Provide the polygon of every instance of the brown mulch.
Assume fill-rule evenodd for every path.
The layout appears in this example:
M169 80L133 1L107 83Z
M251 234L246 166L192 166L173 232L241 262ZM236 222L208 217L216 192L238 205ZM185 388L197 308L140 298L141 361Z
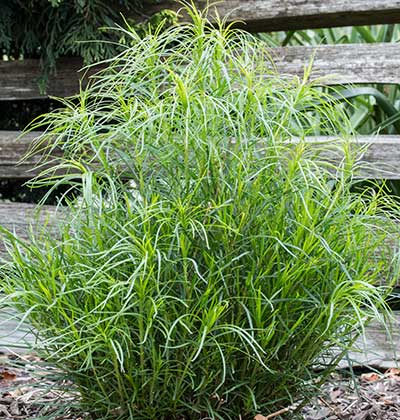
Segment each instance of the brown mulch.
M256 420L281 419L280 415L284 415L286 419L323 420L383 420L400 420L400 369L392 368L383 373L377 372L370 372L361 374L354 378L350 378L344 374L335 373L323 387L320 395L309 404L303 408L300 415L291 413L291 408L279 412L256 416ZM84 420L88 417L73 410L72 402L77 400L77 394L59 391L59 387L55 386L53 376L44 370L38 387L38 379L31 373L40 366L40 361L34 356L10 356L0 355L0 419L9 420L27 420L46 416L53 420ZM64 409L60 414L59 402L64 402Z
M382 373L375 371L361 374L354 378L348 379L338 373L333 375L327 384L324 385L320 396L315 398L313 402L303 409L302 417L306 420L371 420L375 419L380 420L400 420L400 370L396 368L392 368Z
M87 417L78 413L73 407L77 399L76 392L61 391L61 389L68 390L68 384L54 381L54 371L50 369L42 367L40 359L33 355L0 355L0 419L5 420L25 420L39 418L46 418L53 420L85 420Z

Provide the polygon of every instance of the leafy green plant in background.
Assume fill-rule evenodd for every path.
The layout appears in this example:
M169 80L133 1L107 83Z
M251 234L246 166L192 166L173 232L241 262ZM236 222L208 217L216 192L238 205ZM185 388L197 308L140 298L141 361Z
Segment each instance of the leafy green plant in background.
M362 85L356 86L336 87L334 96L341 100L341 107L347 114L350 120L351 130L354 134L400 134L400 85L377 85L368 86ZM259 36L270 44L275 46L282 45L315 46L323 44L329 44L333 45L344 44L391 42L400 42L400 25L376 25L368 26L306 30L283 32L268 34L260 34ZM400 196L400 182L396 180L389 180L384 187L392 194Z
M119 52L119 34L108 32L105 28L124 23L122 13L133 18L130 19L132 26L137 18L140 29L146 26L145 20L151 17L143 15L142 6L151 2L144 0L113 0L109 1L99 0L0 0L0 50L3 54L12 59L27 58L42 58L44 81L49 73L55 70L57 59L61 56L78 56L83 58L86 64L109 58ZM166 19L169 25L173 22L175 18L172 12L161 12L150 19L150 25L161 19Z
M400 89L398 85L377 85L368 87L362 86L348 87L342 92L345 99L350 101L343 106L348 113L353 131L360 134L400 134ZM389 42L398 42L400 38L400 25L376 25L374 26L367 26L296 31L282 32L271 34L260 34L261 38L265 40L271 45L294 45L305 46L327 44L347 44Z
M351 191L354 157L346 143L308 146L302 139L311 134L340 134L348 128L345 116L316 87L298 79L285 79L272 72L265 44L241 32L212 26L195 10L189 9L193 23L144 37L124 31L134 44L113 60L76 99L63 101L64 108L50 114L30 128L48 127L35 146L40 150L61 147L66 157L58 166L62 174L47 169L33 184L56 186L80 178L83 195L68 206L68 215L58 226L53 238L46 229L32 236L26 244L8 232L9 261L2 266L6 296L2 303L24 313L38 332L39 354L64 372L80 392L82 408L98 419L252 419L256 413L267 413L300 401L317 388L344 353L364 321L385 311L384 295L399 270L387 240L394 237L398 207L380 192L357 194ZM324 157L329 150L340 160L335 166ZM388 286L379 285L384 277Z

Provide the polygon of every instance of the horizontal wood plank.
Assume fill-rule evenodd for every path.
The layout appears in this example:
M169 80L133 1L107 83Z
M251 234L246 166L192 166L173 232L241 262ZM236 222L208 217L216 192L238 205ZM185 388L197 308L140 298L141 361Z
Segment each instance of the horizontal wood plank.
M279 73L290 76L296 75L302 77L305 69L314 60L310 80L325 78L318 83L326 85L332 85L354 83L370 83L393 84L400 83L400 44L382 43L370 44L324 45L316 47L292 47L270 48L271 59ZM32 99L43 98L47 95L62 97L75 95L79 90L79 79L83 74L78 71L82 65L82 61L75 59L65 60L58 62L57 74L50 77L46 93L40 92L38 82L40 74L40 69L38 60L0 62L0 100Z
M380 321L373 321L366 326L365 330L365 334L360 336L355 343L353 351L349 352L349 358L352 362L353 366L366 366L381 369L386 369L398 366L400 362L400 312L396 311L394 314L391 326L387 326ZM340 367L348 367L348 360L343 359L340 364Z
M322 45L317 47L308 47L298 46L275 48L270 50L272 60L275 64L279 73L291 76L296 75L302 77L307 67L312 63L311 80L325 78L319 82L324 85L332 85L358 83L365 84L377 83L382 84L400 84L400 44L384 43L375 43L373 44Z
M228 22L239 21L244 23L237 25L248 31L255 32L267 32L283 30L364 25L384 23L400 23L400 0L394 0L297 0L226 0L212 3L217 5L211 8L211 17L216 9L220 17L227 17ZM170 0L165 0L153 5L148 5L147 15L166 8L174 10L182 9L180 4ZM194 3L201 9L206 8L207 0L198 0ZM182 12L184 19L186 15Z
M0 131L0 179L30 179L39 174L40 171L35 167L40 161L40 155L30 156L27 160L21 161L22 157L27 153L34 139L41 133L39 132L30 132L21 137L21 132L15 131Z
M400 179L400 135L382 135L380 136L360 136L354 137L351 141L358 147L367 147L361 158L365 164L359 175L366 178ZM21 132L7 131L0 131L0 179L29 179L39 174L39 170L34 166L40 161L40 156L33 156L21 163L19 163L24 154L27 152L32 141L42 133L38 132L26 133L23 137L19 138ZM341 140L336 137L322 136L324 137L308 137L307 141L311 143L319 143L324 142L329 143Z
M349 352L348 359L342 359L339 365L340 369L349 367L349 359L354 367L371 367L379 369L386 369L398 366L400 363L400 312L395 312L393 318L392 326L388 335L389 329L381 322L373 321L365 327L365 333L359 337L354 345L354 350ZM9 309L0 308L0 353L11 354L15 352L22 354L29 352L30 348L35 342L35 333L27 322L20 324L22 316L16 312Z
M32 59L9 61L0 61L0 100L40 99L48 96L63 97L74 95L79 92L79 79L83 76L84 72L80 72L83 66L83 61L79 58L65 58L58 61L56 73L49 76L48 82L44 91L40 89L40 80L42 73L42 69L40 65L40 60Z
M34 227L39 225L43 227L48 224L52 225L61 215L61 210L57 211L57 207L48 205L42 207L42 210L38 218L36 212L37 206L34 204L24 203L0 202L0 226L15 233L22 239L28 238L29 229L30 223ZM5 248L3 239L4 239L3 233L0 233L0 253L4 253Z
M349 140L357 149L364 150L359 156L362 165L358 167L357 178L374 179L400 179L400 135L383 135L379 136L360 136L354 137ZM310 144L324 143L329 144L344 141L334 136L322 136L320 137L307 137L306 139ZM334 162L342 157L335 153L326 152L326 157Z

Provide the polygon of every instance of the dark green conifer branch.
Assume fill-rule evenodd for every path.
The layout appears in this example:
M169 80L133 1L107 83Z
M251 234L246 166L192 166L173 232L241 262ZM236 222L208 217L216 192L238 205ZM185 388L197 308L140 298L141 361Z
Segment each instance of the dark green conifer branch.
M155 0L0 0L0 49L1 53L11 59L26 58L41 58L42 64L44 81L55 69L57 59L61 56L81 56L86 64L112 57L118 50L117 43L121 41L119 32L106 30L104 28L124 25L124 16L129 16L129 22L134 25L141 20L138 27L142 32L145 6Z

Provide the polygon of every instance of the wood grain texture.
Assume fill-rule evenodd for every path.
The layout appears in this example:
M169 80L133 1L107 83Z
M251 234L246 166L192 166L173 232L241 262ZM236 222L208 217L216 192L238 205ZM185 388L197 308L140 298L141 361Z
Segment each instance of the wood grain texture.
M266 32L282 30L362 25L384 23L400 23L400 0L394 0L272 0L225 0L217 3L216 7L211 8L211 16L215 14L215 8L221 17L228 16L228 22L237 21L244 22L238 25L248 31L255 32ZM182 6L170 0L165 0L155 5L149 6L146 14L150 16L153 12L166 8L177 10ZM206 0L198 0L194 2L201 10L206 7ZM183 19L187 17L182 13Z
M65 58L59 60L57 64L57 70L55 74L50 76L46 88L45 92L40 91L39 86L39 80L42 73L39 60L34 59L30 59L14 61L0 61L0 100L39 99L49 96L63 97L70 96L79 92L79 80L85 73L80 71L83 65L82 59L78 58Z
M36 213L36 205L24 203L0 203L0 225L4 228L16 233L20 238L25 239L28 237L29 225L31 224L33 229L39 224L41 228L54 225L55 221L62 216L62 209L57 210L56 206L43 206L39 217ZM20 318L16 312L10 312L3 308L0 308L0 353L12 353L16 351L19 353L24 353L29 351L30 345L35 341L30 326L25 323L20 324ZM0 232L0 256L7 258L4 243L4 234Z
M312 62L311 80L325 78L319 82L325 85L364 83L400 84L400 44L382 43L369 44L327 45L316 47L290 47L274 48L270 50L272 60L275 64L278 72L282 74L303 76L306 67Z
M21 203L0 203L0 225L10 231L14 232L23 239L28 238L29 226L32 225L33 229L37 226L43 227L47 225L51 226L56 222L59 217L62 217L62 210L57 211L57 206L43 206L39 217L36 213L37 206L35 204ZM0 253L4 252L3 234L0 234Z
M386 369L398 366L400 362L400 312L395 312L391 328L386 329L387 327L380 322L373 321L365 327L365 334L357 339L354 347L354 351L349 352L349 357L354 366L367 366L382 369ZM342 360L339 367L348 367L348 361Z
M400 179L400 135L383 135L381 136L358 136L349 140L354 146L354 150L364 150L358 154L362 164L359 168L355 178L376 179ZM312 144L323 143L335 143L343 141L333 136L325 136L321 137L307 137L307 141ZM336 153L332 154L326 151L325 158L334 161L342 158Z
M376 321L372 321L365 329L365 334L358 338L354 346L354 351L349 352L349 358L352 362L353 366L364 367L371 367L379 369L385 369L397 366L400 362L400 312L395 312L393 323L391 330L391 335L389 335L384 325ZM27 323L19 324L22 316L16 312L0 308L0 353L11 354L15 352L22 354L29 352L31 346L35 341L35 333ZM349 365L348 360L342 359L339 365L340 368L347 368Z
M366 164L360 174L361 177L371 178L400 179L400 135L383 135L379 136L359 136L355 137L351 140L355 147L367 147L362 156L362 160ZM41 133L37 132L29 133L18 139L21 133L16 131L0 131L0 179L29 179L38 174L39 170L34 166L40 161L40 156L34 156L20 164L19 161L29 148L30 143ZM308 137L307 141L311 143L319 143L324 142L329 143L341 140L336 137Z
M275 66L279 73L291 76L296 75L302 77L305 69L314 60L310 80L325 78L318 83L329 85L356 83L381 83L385 84L400 83L400 44L383 43L369 44L325 45L314 47L294 47L271 48L270 53L272 61L271 68ZM47 97L39 92L37 81L40 73L38 61L32 60L25 61L0 62L0 100L19 99L30 99ZM57 75L51 78L46 93L53 96L71 96L79 91L79 79L81 75L78 71L80 64L74 59L64 60L59 63Z
M25 134L20 139L21 132L15 131L0 131L0 179L30 179L39 174L39 171L36 167L40 160L40 155L33 156L26 160L21 161L22 158L27 152L34 139L41 133L39 132L32 132Z

